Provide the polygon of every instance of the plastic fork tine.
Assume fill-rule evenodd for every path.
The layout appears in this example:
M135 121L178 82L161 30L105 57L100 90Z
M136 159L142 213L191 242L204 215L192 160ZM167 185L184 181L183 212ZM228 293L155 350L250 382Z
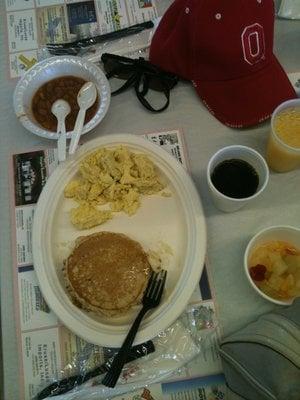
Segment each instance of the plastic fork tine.
M167 274L167 272L162 270L158 273L152 272L150 276L146 290L142 301L143 307L140 311L133 324L117 355L115 357L112 363L111 367L109 371L106 375L102 382L105 386L111 387L115 386L121 373L123 367L128 353L132 345L140 324L144 316L149 310L154 308L158 306L160 302L164 288Z
M149 290L147 290L145 295L143 301L147 299L152 299L154 302L154 299L158 296L156 296L159 286L161 282L161 272L155 272L153 275L153 279L151 283L151 285L149 285Z
M162 274L160 272L158 275L158 279L156 281L154 289L153 287L153 292L151 296L151 298L156 299L158 298L159 291L161 286L162 286L163 282L162 278L163 278Z
M155 299L158 300L162 295L163 290L166 278L166 271L163 271L161 275L161 277L158 285L157 288L155 295Z
M157 274L153 271L152 271L149 279L145 293L145 296L148 296L150 293L152 289L153 285L155 282L155 278Z

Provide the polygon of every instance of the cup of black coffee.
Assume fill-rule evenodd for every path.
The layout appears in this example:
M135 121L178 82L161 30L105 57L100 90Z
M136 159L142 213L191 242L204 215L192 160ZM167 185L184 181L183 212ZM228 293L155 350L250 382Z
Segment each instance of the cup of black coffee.
M267 185L269 177L269 170L266 162L262 156L255 150L249 147L240 145L233 145L221 149L212 156L208 164L207 171L207 180L212 199L216 207L222 211L227 212L234 212L250 202L255 198L260 195Z

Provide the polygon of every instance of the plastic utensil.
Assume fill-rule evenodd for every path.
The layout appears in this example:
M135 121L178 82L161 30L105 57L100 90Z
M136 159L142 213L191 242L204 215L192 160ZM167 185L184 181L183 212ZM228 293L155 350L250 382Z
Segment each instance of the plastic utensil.
M137 332L139 328L141 322L146 313L151 309L155 308L159 305L163 292L167 275L167 271L161 270L159 273L152 272L146 289L144 295L142 302L143 306L136 318L129 331L124 341L122 346L114 358L110 369L102 381L103 385L113 388L116 384L120 375L129 353Z
M49 385L45 388L36 396L35 400L41 400L50 397L61 395L68 392L76 387L76 388L91 379L99 375L106 373L110 368L114 355L111 358L101 365L83 374L74 375L60 380ZM155 347L152 341L148 341L142 344L132 347L125 362L127 363L152 353L155 351Z
M47 47L50 53L56 55L65 55L63 54L72 55L77 55L82 48L89 47L98 43L109 42L107 41L119 39L127 36L136 34L145 30L146 29L150 29L154 27L154 23L151 21L147 21L142 23L131 26L115 31L107 33L97 36L85 38L79 40L75 42L59 43L48 43Z
M95 84L92 82L86 82L81 88L78 94L77 99L78 104L80 108L76 120L75 125L71 139L69 150L69 154L74 154L77 148L78 144L83 128L85 117L86 111L95 103L97 96L97 90Z
M66 158L66 133L65 120L66 116L70 113L71 109L69 103L62 99L58 99L60 100L55 101L52 106L51 111L56 117L57 119L57 128L58 140L57 144L58 150L58 159L60 162L65 160Z

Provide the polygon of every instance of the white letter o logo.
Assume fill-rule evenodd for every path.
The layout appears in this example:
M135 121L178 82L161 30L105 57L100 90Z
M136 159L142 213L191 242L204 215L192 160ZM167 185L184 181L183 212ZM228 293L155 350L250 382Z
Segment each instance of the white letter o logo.
M245 28L242 34L242 43L244 58L246 62L252 65L256 63L265 58L265 43L264 32L263 28L260 24L256 23Z

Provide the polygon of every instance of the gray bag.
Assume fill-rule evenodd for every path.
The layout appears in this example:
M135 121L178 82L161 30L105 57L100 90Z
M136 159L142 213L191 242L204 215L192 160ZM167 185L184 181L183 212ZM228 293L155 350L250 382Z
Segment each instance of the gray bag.
M261 316L257 321L252 323L243 329L229 336L221 342L219 351L222 360L223 368L229 390L233 395L228 398L235 399L258 400L300 400L300 299L296 299L292 305Z

